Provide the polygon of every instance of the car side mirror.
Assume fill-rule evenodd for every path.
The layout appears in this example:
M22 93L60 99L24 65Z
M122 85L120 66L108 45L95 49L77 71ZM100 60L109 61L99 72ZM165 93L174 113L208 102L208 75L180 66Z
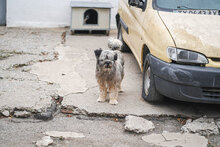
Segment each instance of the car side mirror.
M139 8L143 8L144 4L145 3L141 0L128 0L129 7L130 6L134 6Z

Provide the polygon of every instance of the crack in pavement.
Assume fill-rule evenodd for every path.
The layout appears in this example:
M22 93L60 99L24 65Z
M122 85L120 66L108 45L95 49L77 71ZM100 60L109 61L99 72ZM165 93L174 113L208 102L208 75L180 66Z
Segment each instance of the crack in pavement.
M49 31L41 30L37 32L37 36L33 36L33 32L28 29L20 29L17 33L17 29L7 29L7 35L0 38L0 48L1 46L0 55L0 75L1 73L0 82L0 94L1 98L0 111L0 116L3 111L7 111L10 116L14 117L13 115L15 111L26 111L32 114L43 111L51 102L51 95L57 94L56 87L57 89L57 85L49 82L45 82L40 80L37 76L29 72L34 63L40 63L48 61L53 61L58 59L58 53L54 49L55 46L57 46L56 39L59 38L58 32L60 35L59 31ZM56 35L50 35L54 33ZM7 43L10 41L11 43ZM16 48L16 50L13 49Z

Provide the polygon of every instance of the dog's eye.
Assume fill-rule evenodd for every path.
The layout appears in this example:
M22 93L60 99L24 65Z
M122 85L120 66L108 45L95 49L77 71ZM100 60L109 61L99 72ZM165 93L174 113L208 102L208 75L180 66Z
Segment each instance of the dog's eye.
M102 59L98 60L102 62L103 60Z

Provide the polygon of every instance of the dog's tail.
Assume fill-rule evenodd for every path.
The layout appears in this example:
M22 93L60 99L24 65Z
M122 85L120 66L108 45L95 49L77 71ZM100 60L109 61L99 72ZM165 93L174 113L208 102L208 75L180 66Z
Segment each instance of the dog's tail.
M108 40L108 47L113 50L120 50L122 46L122 42L118 39L116 39L112 37L111 36Z

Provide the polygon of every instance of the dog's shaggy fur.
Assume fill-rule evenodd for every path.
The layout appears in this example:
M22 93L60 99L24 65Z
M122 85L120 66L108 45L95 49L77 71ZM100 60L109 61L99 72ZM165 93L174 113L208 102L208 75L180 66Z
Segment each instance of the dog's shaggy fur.
M95 49L96 60L97 58L96 71L96 78L99 85L100 92L99 97L97 100L99 102L104 102L106 99L107 94L107 90L109 90L109 95L110 99L109 103L114 105L118 104L118 92L121 91L121 83L123 79L124 75L124 60L122 55L119 51L107 50L97 49L96 51Z
M122 48L122 42L118 39L116 39L112 37L108 39L108 47L113 50L120 50L121 46Z

